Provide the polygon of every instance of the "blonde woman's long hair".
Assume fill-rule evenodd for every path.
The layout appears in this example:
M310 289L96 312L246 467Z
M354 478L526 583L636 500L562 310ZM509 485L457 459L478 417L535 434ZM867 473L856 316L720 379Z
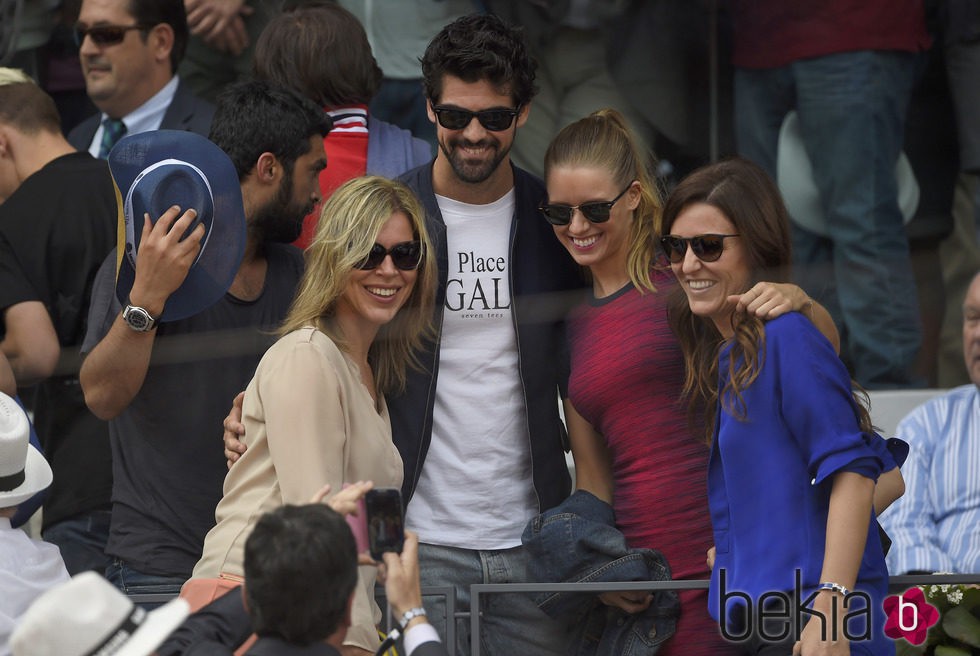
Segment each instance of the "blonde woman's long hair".
M425 224L425 211L410 189L402 183L377 176L354 178L338 188L323 204L314 238L305 254L306 267L293 302L279 332L285 334L311 325L325 333L343 350L347 350L347 341L333 318L337 302L347 288L352 271L366 259L385 223L396 212L403 212L410 222L414 236L421 244L421 256L413 291L394 319L381 327L369 351L369 361L373 369L378 390L383 393L404 391L407 366L419 367L415 354L431 331L436 279L436 262Z
M550 144L545 154L544 169L546 182L551 169L563 167L584 167L605 170L621 189L635 180L639 183L640 195L639 204L633 212L629 235L627 266L630 279L639 292L656 291L650 275L656 259L656 246L655 235L659 232L662 210L660 194L651 173L652 159L639 145L639 141L620 112L614 109L602 109L563 128Z

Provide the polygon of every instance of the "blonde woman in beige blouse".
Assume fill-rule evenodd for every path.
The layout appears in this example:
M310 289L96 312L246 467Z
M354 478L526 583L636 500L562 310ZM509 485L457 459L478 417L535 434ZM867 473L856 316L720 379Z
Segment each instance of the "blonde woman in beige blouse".
M326 483L338 492L344 483L370 480L378 487L400 487L403 475L402 461L392 441L390 422L383 394L403 387L411 356L429 325L434 297L435 263L424 225L424 211L407 186L378 176L354 179L341 187L324 204L314 240L306 252L307 268L277 342L266 352L245 392L243 419L248 450L226 476L223 497L216 509L216 525L205 538L203 554L182 594L197 605L242 582L244 543L258 517L281 504L304 504ZM372 599L376 567L362 566L344 653L374 652L380 643L375 628L381 613Z

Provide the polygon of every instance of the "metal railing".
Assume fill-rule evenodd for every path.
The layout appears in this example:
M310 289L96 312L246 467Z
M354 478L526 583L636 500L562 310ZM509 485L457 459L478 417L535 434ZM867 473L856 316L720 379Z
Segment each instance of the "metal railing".
M422 596L444 596L446 601L446 620L444 636L448 650L454 649L456 642L456 622L469 620L471 656L481 656L480 625L482 613L472 611L480 608L481 600L491 594L537 593L542 592L590 592L597 595L604 592L679 590L691 590L708 589L709 580L671 580L667 581L649 581L589 583L542 583L474 584L470 586L470 611L457 610L455 586L431 586L422 588ZM893 576L889 578L889 592L899 592L914 586L950 584L980 584L980 573L969 574L938 574ZM177 595L167 594L143 594L129 596L133 602L139 604L160 604L168 602ZM394 625L394 619L385 603L386 626L389 631ZM379 600L384 598L383 588L375 592Z

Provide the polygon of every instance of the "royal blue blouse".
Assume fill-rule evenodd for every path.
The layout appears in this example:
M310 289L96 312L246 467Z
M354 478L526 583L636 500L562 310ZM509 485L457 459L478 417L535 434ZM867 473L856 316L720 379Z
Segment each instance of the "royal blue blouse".
M743 591L751 598L757 623L759 597L767 592L794 593L798 573L804 599L821 581L832 476L841 470L855 471L872 478L894 465L883 456L882 439L876 435L863 433L859 428L848 372L826 338L802 314L790 313L765 324L765 359L757 379L742 392L745 419L738 419L721 407L708 466L709 502L717 555L712 574L708 608L715 620L721 617L720 571L725 570L726 620L735 632L746 628L733 620L732 610L743 603L729 595L732 591ZM861 645L876 654L895 646L883 633L884 617L881 605L887 590L887 570L872 510L867 531L867 541L855 588L872 596L872 644ZM731 345L725 346L720 355L721 390L729 369ZM863 628L852 624L852 633L863 633ZM847 612L853 613L859 606L850 606Z

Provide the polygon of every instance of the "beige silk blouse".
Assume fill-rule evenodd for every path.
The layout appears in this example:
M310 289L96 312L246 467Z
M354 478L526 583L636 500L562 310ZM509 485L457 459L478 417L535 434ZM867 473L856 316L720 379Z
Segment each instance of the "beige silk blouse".
M341 352L329 337L311 326L284 335L265 353L246 391L243 410L247 451L225 476L223 496L216 509L216 525L206 536L202 555L193 572L193 578L216 578L223 573L243 577L244 544L256 521L264 513L286 504L305 504L327 482L335 493L346 483L372 479L376 487L400 487L403 477L402 459L392 441L390 419L382 396L377 407L361 379L357 365ZM373 600L376 567L360 566L350 629L344 642L374 651L379 643L375 626L380 620L380 612Z

